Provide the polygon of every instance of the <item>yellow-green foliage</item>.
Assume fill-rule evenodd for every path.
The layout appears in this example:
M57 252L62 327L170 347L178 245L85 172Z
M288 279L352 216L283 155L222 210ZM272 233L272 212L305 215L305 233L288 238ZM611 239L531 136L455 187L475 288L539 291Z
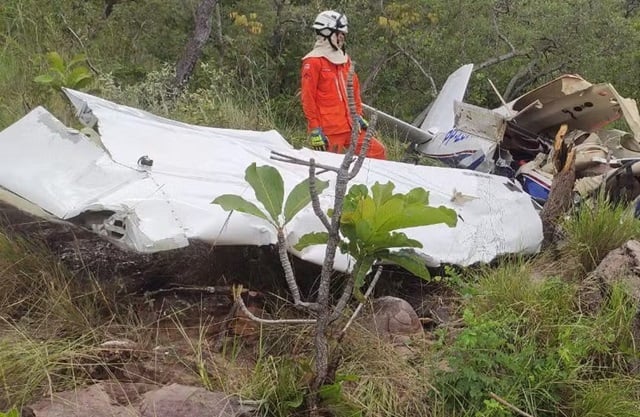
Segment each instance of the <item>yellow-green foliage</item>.
M12 408L12 409L5 413L0 412L0 417L20 417L20 412L18 409L14 408Z

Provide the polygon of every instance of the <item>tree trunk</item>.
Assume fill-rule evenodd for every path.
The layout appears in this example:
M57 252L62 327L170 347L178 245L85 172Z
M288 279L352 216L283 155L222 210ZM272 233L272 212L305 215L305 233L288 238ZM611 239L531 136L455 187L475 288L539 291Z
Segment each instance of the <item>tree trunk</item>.
M176 85L179 90L183 89L191 76L196 64L202 53L203 48L211 33L212 27L212 20L213 12L216 6L217 0L202 0L196 11L195 20L195 26L193 35L187 43L181 57L176 66Z
M554 144L553 162L557 169L557 173L553 179L549 195L540 214L543 228L543 247L547 247L555 241L558 224L565 213L571 206L573 202L573 190L576 178L575 171L575 150L572 145L567 146L564 142L564 138L568 128L567 124L563 124L558 131Z

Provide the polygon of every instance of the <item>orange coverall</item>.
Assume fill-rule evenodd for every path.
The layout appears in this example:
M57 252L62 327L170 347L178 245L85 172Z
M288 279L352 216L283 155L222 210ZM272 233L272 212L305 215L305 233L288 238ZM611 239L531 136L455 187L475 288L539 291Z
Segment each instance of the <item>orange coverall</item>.
M327 150L338 153L344 153L349 146L352 126L352 121L350 116L346 88L346 84L349 68L351 64L350 58L345 64L335 64L323 57L308 57L302 61L301 88L301 99L303 110L308 122L308 132L320 126L330 142ZM366 157L381 159L386 159L386 149L375 137L371 139ZM360 96L360 85L356 74L353 80L356 109L358 114L362 115L362 104ZM357 154L360 150L366 131L361 129L356 148Z

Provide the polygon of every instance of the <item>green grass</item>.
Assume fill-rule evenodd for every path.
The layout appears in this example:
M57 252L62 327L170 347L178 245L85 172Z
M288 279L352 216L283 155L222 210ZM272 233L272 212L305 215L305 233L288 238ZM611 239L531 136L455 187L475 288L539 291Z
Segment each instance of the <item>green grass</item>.
M506 410L488 396L492 391L526 412L539 417L555 416L556 410L566 408L571 412L578 405L568 402L567 398L578 398L583 388L609 377L625 375L638 356L632 331L636 309L634 302L622 287L614 285L597 311L590 315L582 314L576 302L577 284L550 277L532 277L531 264L520 260L513 260L496 267L484 269L472 284L464 308L464 327L455 337L452 343L444 343L438 353L451 369L436 371L436 383L446 410L456 416L506 416Z
M22 239L12 239L0 233L0 373L1 385L0 406L22 405L33 398L59 389L72 387L86 377L86 366L97 364L95 351L96 341L99 337L104 294L89 286L77 292L71 275L40 246Z
M428 397L434 393L429 365L430 356L429 345L423 339L415 339L408 349L403 348L404 353L399 353L398 349L381 340L374 334L356 324L346 338L341 352L344 356L344 362L340 372L354 376L354 381L345 384L344 389L345 396L351 404L363 411L364 416L405 416L414 415L427 416L431 414L434 405Z
M637 380L621 378L616 380L606 379L594 382L580 382L576 384L576 390L575 397L571 402L571 408L570 417L635 417L640 415L640 382Z
M100 359L93 343L93 334L74 338L56 338L36 339L30 335L31 329L23 329L11 325L8 329L0 332L0 409L12 406L22 406L39 397L46 396L59 390L72 389L83 384L88 380L92 369L100 365Z
M615 205L604 198L600 197L592 201L585 201L579 208L575 214L570 217L563 223L563 227L566 232L566 241L561 250L562 264L565 273L570 272L569 263L573 262L574 274L583 276L594 269L610 251L619 247L627 241L640 236L640 221L633 216L633 212L623 205Z

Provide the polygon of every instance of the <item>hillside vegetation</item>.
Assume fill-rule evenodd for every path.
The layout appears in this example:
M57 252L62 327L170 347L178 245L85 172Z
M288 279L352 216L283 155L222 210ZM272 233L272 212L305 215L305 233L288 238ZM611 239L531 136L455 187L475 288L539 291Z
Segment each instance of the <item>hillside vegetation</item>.
M309 26L317 12L328 7L343 10L349 18L348 50L357 65L365 102L409 122L422 112L451 72L463 64L476 63L466 101L491 108L501 103L487 80L492 80L507 101L563 73L578 73L591 82L611 82L624 97L640 97L640 2L630 0L512 1L508 0L448 1L349 1L243 0L218 2L212 13L212 30L193 73L183 89L175 87L176 67L192 34L200 0L3 0L0 12L0 130L8 126L37 106L43 105L70 126L76 123L58 87L68 86L177 120L211 126L259 130L276 129L295 146L303 145L307 132L298 97L300 60L314 41ZM389 275L395 280L379 287L380 293L436 293L453 317L427 326L427 335L399 351L359 325L354 325L340 347L341 367L323 401L327 411L339 416L524 417L637 417L640 413L640 327L637 294L619 282L603 288L592 273L607 253L640 236L640 224L626 208L600 201L580 206L563 223L563 244L533 258L512 257L465 270L446 267L425 284L399 273ZM88 266L76 270L35 236L16 234L8 226L0 231L0 411L20 408L53 393L105 380L164 383L177 380L242 397L268 416L304 415L313 359L311 327L255 327L249 344L241 334L220 342L218 319L199 300L188 308L159 306L142 291L129 291L126 274L106 280ZM105 355L104 341L129 340L136 349L116 358ZM405 146L383 129L382 136L395 159L401 158ZM272 296L267 310L286 316L297 314L280 298ZM270 257L251 278L280 274ZM239 254L243 266L265 259L247 251Z

